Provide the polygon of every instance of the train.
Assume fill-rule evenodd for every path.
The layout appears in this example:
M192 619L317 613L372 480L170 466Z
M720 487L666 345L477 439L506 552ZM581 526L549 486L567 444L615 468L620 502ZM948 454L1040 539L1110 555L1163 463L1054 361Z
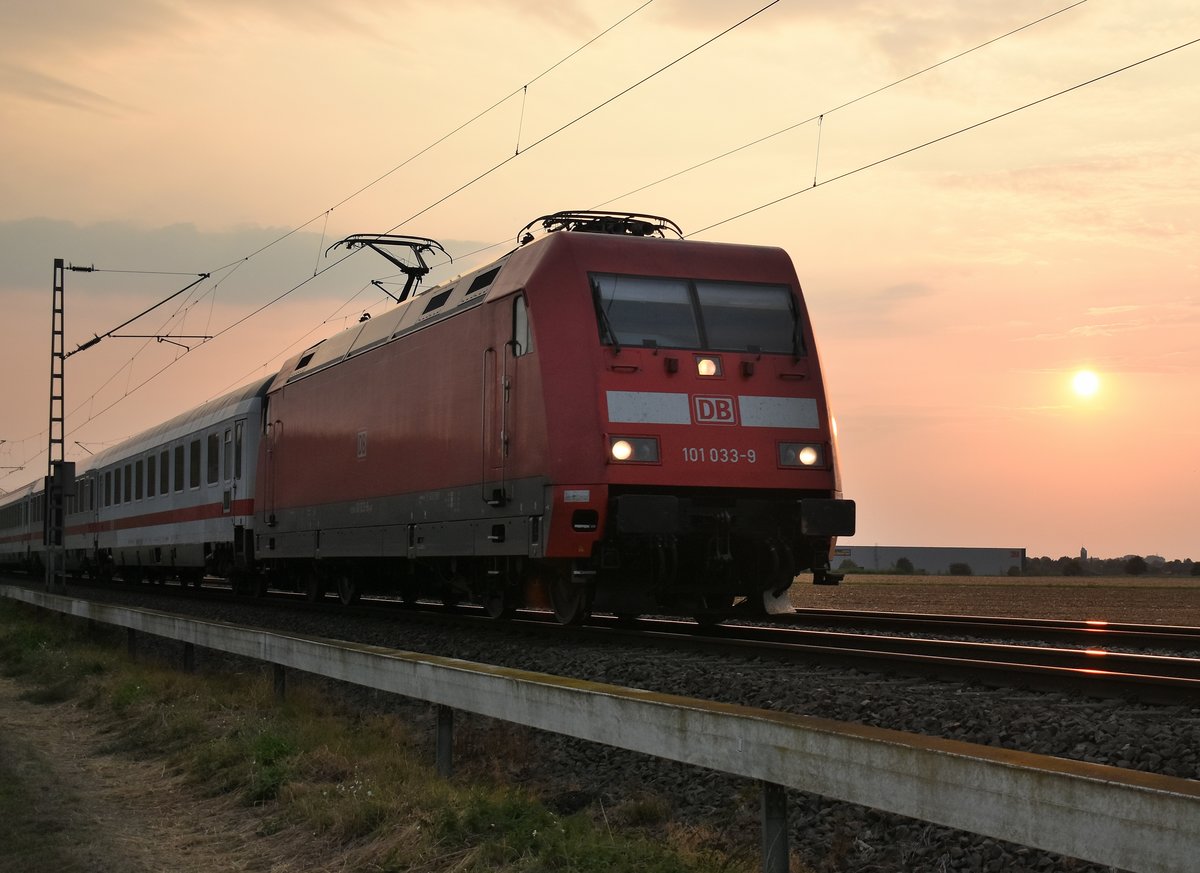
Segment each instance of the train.
M63 546L68 574L197 585L207 576L224 577L247 596L278 588L352 604L365 592L404 599L479 604L498 619L524 607L547 607L563 623L583 622L593 615L687 614L703 621L786 610L794 578L808 572L817 585L841 581L829 564L837 538L855 533L855 503L842 495L836 436L812 326L792 260L778 247L689 240L669 219L639 213L572 211L542 216L522 228L514 249L486 265L429 289L419 288L437 241L421 237L357 234L337 244L372 249L406 272L408 282L392 308L304 349L273 373L81 461L64 505ZM0 501L0 564L37 569L45 559L46 494L37 482Z

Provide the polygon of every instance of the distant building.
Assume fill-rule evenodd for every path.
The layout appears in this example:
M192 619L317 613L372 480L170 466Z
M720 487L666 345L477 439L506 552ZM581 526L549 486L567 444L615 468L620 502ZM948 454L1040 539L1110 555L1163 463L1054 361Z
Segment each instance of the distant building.
M1088 558L1088 553L1086 547L1081 547L1080 554L1080 560L1085 562Z
M855 545L836 547L831 567L836 571L843 561L849 560L858 568L885 573L893 570L901 559L907 559L917 573L948 574L952 565L965 564L973 575L987 576L1008 575L1013 568L1019 573L1023 567L1026 552L1024 548L909 547Z

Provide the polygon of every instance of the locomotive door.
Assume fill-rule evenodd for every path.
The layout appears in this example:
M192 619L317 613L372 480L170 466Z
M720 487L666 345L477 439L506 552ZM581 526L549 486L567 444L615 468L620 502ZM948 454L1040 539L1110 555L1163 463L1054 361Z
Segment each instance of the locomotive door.
M280 419L271 423L268 410L267 434L264 441L266 450L263 457L266 469L258 471L264 487L264 499L263 516L268 527L273 527L276 523L277 483L277 471L281 460L279 453L281 449L283 436L283 423Z
M491 505L503 505L509 497L507 478L511 468L514 445L514 427L517 423L513 414L515 396L518 390L521 359L531 351L531 334L524 294L517 294L510 302L497 305L493 313L491 346L485 351L483 363L484 398L483 406L484 426L482 497Z

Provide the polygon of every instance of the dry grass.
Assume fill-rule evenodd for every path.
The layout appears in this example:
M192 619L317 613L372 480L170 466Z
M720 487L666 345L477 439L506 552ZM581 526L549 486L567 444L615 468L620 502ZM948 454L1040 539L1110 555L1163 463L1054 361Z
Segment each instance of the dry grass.
M792 602L798 607L940 613L968 615L988 615L1200 626L1200 577L974 577L863 574L848 576L839 586L812 586L803 577L792 589Z
M510 768L523 765L511 752L527 747L521 729L488 720L467 721L460 733L460 776L451 782L435 778L428 733L389 716L363 715L296 683L283 704L274 699L267 676L197 677L126 659L121 646L97 647L73 636L70 623L32 621L27 610L0 604L0 664L11 677L0 684L3 761L25 762L23 769L1 765L0 868L41 873L175 871L426 871L440 873L643 870L677 873L752 870L752 859L729 856L714 836L672 829L659 810L621 810L639 826L613 832L601 811L584 805L574 815L558 811L510 785ZM29 688L59 688L44 704L21 698ZM58 829L34 826L47 821L62 825Z

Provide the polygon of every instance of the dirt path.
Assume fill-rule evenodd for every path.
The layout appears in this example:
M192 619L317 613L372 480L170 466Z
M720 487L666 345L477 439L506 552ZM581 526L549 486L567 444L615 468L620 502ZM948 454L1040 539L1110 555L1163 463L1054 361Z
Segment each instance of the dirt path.
M21 685L0 677L0 790L10 815L0 818L0 870L27 873L182 873L222 871L265 871L269 873L342 870L319 856L321 849L307 834L284 831L267 837L258 834L262 815L227 798L204 798L167 772L161 763L131 760L104 750L111 739L96 716L69 703L42 705L20 700Z

